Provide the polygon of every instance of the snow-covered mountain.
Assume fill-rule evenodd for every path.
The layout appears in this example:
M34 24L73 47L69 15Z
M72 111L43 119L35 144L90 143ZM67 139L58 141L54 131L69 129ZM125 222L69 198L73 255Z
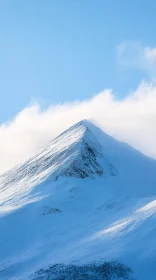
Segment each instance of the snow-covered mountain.
M101 278L100 274L93 278L93 269L89 266L94 263L94 270L98 271L96 266L106 261L107 269L115 265L112 261L132 268L134 278L140 280L156 280L156 161L152 160L126 144L117 141L86 120L76 124L61 134L31 159L0 176L0 279L38 279L133 279L126 275L119 275L119 269L114 268L114 274ZM84 268L82 274L79 278L69 271L78 267ZM68 271L69 277L63 275L59 272L64 273ZM56 264L59 264L56 271Z

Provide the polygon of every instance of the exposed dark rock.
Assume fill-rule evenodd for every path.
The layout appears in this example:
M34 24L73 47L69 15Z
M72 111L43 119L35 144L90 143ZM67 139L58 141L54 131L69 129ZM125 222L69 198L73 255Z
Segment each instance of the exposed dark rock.
M42 269L38 271L33 276L32 274L31 279L36 280L108 280L127 279L132 280L132 272L131 268L128 267L123 264L116 262L111 262L95 263L91 264L81 265L71 265L57 264L52 266L47 269Z

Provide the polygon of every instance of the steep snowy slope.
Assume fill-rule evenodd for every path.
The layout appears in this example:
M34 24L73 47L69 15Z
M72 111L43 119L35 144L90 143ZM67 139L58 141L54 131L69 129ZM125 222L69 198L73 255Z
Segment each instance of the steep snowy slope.
M111 175L115 176L119 173L114 166L109 161L107 157L103 152L102 147L88 128L84 121L82 121L72 127L63 133L51 142L49 144L46 148L42 150L36 155L25 163L0 176L1 191L3 191L2 195L0 199L0 204L2 201L2 206L0 211L12 210L32 201L36 200L36 195L27 198L26 195L32 191L33 187L46 180L56 180L61 176L80 178L95 178L95 176L107 176Z
M58 263L71 264L84 264L101 260L110 261L114 260L125 264L133 269L136 279L145 280L156 278L156 203L155 199L156 191L156 162L125 144L117 141L106 134L88 121L81 121L64 132L51 142L35 156L25 163L7 172L0 177L0 279L38 279L34 273L40 269ZM41 279L49 279L44 275L40 275Z

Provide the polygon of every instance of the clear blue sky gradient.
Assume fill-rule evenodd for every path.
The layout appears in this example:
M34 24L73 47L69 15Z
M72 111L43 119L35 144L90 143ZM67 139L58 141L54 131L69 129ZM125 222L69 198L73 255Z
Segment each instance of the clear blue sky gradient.
M142 77L142 73L138 71L123 73L120 70L116 60L116 46L121 43L127 41L138 41L145 46L156 47L156 41L155 31L156 23L156 0L146 0L44 0L1 0L0 3L0 113L0 123L10 119L26 106L35 101L41 100L44 106L54 103L76 100L82 100L90 97L102 90L109 87L113 89L117 94L118 98L121 98L127 94L131 88L135 88Z

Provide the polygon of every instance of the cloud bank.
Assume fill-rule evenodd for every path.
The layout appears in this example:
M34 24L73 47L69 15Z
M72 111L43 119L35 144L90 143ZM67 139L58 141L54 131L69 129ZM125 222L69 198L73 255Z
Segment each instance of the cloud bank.
M11 122L2 124L0 127L0 173L29 158L34 153L68 127L82 119L87 119L91 120L103 130L117 139L125 142L138 149L147 155L156 158L156 85L142 82L136 90L123 100L117 100L115 95L112 91L108 89L96 95L92 99L79 102L75 102L55 105L51 105L50 107L43 111L40 109L40 105L36 104L21 111Z

